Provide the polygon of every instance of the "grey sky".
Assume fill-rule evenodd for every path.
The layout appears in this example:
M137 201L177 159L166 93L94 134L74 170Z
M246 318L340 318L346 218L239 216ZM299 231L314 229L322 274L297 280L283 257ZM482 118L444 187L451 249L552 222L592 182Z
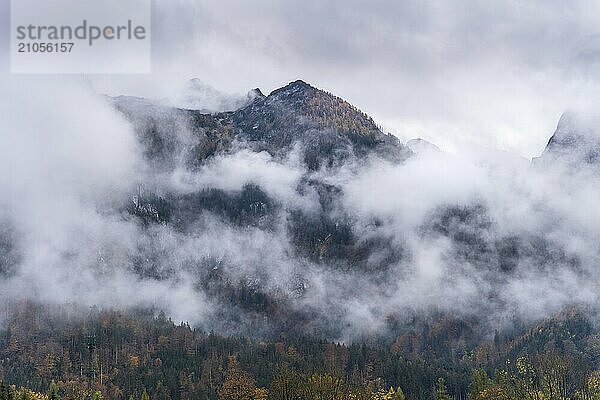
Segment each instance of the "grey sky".
M593 104L598 80L597 68L600 64L600 1L400 1L314 0L292 1L270 0L197 0L157 0L154 12L153 76L114 76L92 77L98 90L114 93L123 92L158 97L167 95L174 86L194 76L224 92L241 93L257 86L266 92L299 78L339 95L370 114L387 129L404 139L420 136L450 150L466 145L497 147L530 157L540 153L564 108Z

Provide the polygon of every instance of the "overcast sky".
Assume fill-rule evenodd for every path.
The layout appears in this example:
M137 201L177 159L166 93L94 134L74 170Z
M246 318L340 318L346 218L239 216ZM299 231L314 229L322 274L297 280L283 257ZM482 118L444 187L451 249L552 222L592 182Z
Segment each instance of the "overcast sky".
M450 1L262 0L156 0L154 9L153 40L153 74L149 76L91 76L97 90L114 94L124 93L156 97L167 96L178 84L195 77L225 92L242 93L259 86L265 93L299 78L341 96L371 115L388 130L403 139L423 137L448 150L470 145L500 148L530 157L540 154L564 109L594 104L599 80L600 51L600 1Z

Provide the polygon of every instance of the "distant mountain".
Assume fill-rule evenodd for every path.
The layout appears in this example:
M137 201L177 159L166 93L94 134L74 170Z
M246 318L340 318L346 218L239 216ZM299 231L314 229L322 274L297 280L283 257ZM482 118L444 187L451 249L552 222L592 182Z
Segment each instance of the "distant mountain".
M571 168L580 168L585 165L589 166L600 167L600 124L591 117L581 113L569 112L565 112L561 117L554 133L550 139L541 156L533 160L535 165L545 165L559 163Z
M440 148L434 144L430 142L420 138L416 138L408 141L406 145L410 150L417 154L421 154L434 152L441 152Z

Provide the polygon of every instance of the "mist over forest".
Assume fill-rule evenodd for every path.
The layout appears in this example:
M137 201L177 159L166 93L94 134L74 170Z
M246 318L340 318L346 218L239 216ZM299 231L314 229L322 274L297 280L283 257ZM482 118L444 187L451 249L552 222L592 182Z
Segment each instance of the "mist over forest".
M421 0L389 1L173 0L94 2L0 1L0 39L7 51L0 52L0 400L600 400L600 73L600 3L586 0L497 2ZM89 35L69 43L14 41L20 30L74 26ZM144 38L110 38L112 32L126 28L143 29Z
M520 322L535 323L571 306L597 312L598 211L597 139L593 114L574 111L565 113L542 156L533 160L483 147L453 155L431 146L413 146L417 152L382 130L364 113L333 95L297 80L265 97L258 89L231 104L242 104L241 108L219 112L195 111L141 98L100 96L84 85L63 82L56 84L9 81L14 97L8 106L10 129L2 144L2 225L0 270L3 276L1 296L5 303L30 299L49 304L73 303L104 308L149 308L208 331L265 336L286 332L308 333L346 342L377 335L389 335L391 329L438 312L476 321L482 337Z

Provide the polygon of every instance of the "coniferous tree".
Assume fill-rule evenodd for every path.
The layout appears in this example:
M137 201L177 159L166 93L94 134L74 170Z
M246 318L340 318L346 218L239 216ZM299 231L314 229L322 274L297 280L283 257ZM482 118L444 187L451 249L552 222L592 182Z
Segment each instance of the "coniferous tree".
M9 388L1 379L0 382L0 400L13 400L9 398Z
M480 369L476 369L472 371L471 382L469 386L469 400L477 400L480 393L484 391L488 388L490 383L489 378L487 374L484 370Z
M435 392L435 400L449 400L451 399L448 393L447 392L446 386L445 379L440 377L437 382L437 384Z
M53 381L52 381L49 387L48 394L47 393L48 400L60 400L60 397L58 392L58 388L55 382Z
M158 381L154 392L153 395L154 400L171 400L171 397L167 390L162 381Z

